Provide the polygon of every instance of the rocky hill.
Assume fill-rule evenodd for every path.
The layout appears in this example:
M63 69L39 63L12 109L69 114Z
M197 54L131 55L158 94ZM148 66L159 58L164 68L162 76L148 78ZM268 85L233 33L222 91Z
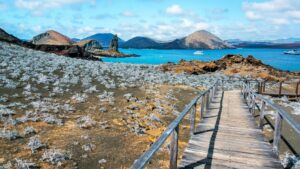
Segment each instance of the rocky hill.
M234 47L219 38L211 33L204 30L202 30L193 33L185 37L180 39L176 39L170 42L157 42L154 40L149 38L143 37L136 37L127 41L123 44L120 46L123 48L143 48L164 49L217 49L232 48Z
M182 39L181 39L183 47L186 48L190 48L197 49L201 48L208 49L217 49L232 48L232 46L231 46L221 39L215 35L207 31L203 30L201 30L193 33Z
M123 48L135 48L139 49L148 48L160 48L161 44L157 42L156 41L146 37L135 37L127 41L120 46Z
M85 51L89 51L93 52L93 51L102 49L102 46L97 42L99 41L93 40L83 40L78 42L74 45L78 45L80 47L84 48Z
M104 47L109 47L110 43L114 36L114 34L110 33L99 33L92 35L88 37L81 39L84 40L94 40L98 41L101 46ZM121 44L125 41L120 38L118 38L119 45L120 44Z
M34 37L33 38L31 42L34 44L39 45L72 45L74 42L68 37L60 33L53 30L49 30Z
M7 32L0 28L0 41L10 42L11 43L22 44L23 42L23 41L10 34L7 33Z

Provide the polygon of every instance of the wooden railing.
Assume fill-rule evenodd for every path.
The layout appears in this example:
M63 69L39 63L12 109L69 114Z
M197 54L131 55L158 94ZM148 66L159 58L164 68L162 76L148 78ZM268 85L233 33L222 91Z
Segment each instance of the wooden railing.
M170 147L170 161L169 168L172 169L177 169L178 150L179 128L179 126L182 121L187 114L190 113L190 135L193 135L195 132L195 126L196 108L199 100L201 100L200 121L204 115L204 111L207 110L212 99L215 94L219 84L219 81L212 86L208 89L197 96L191 101L179 115L163 132L160 136L144 154L138 159L137 159L131 167L131 169L141 169L145 167L155 154L162 146L171 134L172 134L171 142Z
M252 89L249 84L249 83L242 82L242 93L246 102L248 105L251 113L254 115L255 113L256 107L259 111L259 125L262 129L263 128L265 116L268 115L265 111L267 105L271 108L276 112L275 117L275 124L273 128L274 128L273 149L276 154L279 154L279 144L280 140L282 137L282 124L283 120L293 129L294 129L297 134L300 135L300 125L285 111L278 105L273 103L270 99L265 98L261 95L258 94L254 91ZM256 101L260 99L260 107L257 106ZM291 149L293 148L289 145L287 146ZM288 144L286 141L284 142Z
M300 81L296 82L291 82L283 81L279 82L278 90L276 90L273 92L266 92L266 84L269 83L275 83L273 82L261 81L257 81L258 83L257 87L258 87L257 91L259 94L263 94L267 95L276 96L280 97L286 95L284 96L296 97L294 98L298 99L300 95ZM283 84L295 85L295 88L293 92L291 88L291 91L287 93L285 93L283 91Z

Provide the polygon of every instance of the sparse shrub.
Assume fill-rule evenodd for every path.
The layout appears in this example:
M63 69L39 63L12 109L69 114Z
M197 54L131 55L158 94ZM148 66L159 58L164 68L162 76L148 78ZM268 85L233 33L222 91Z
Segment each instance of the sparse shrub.
M86 128L84 129L90 128L96 125L96 122L89 116L82 116L84 117L80 117L77 121L77 125L78 124L80 128Z
M15 130L9 131L11 130L2 129L0 132L0 138L2 138L10 140L14 140L21 137L19 133Z
M42 156L42 160L46 161L53 165L54 165L61 161L70 160L71 158L71 154L69 152L58 149L49 149L44 152Z
M35 154L35 151L39 149L47 147L46 146L46 144L44 144L40 141L39 136L35 136L31 137L28 144L27 144L30 148L33 154L34 152Z
M24 161L20 159L17 158L15 159L17 163L17 167L20 169L38 169L39 167L37 164L29 162Z
M23 130L25 131L23 132L25 136L32 134L35 134L36 132L36 130L32 127L27 127Z

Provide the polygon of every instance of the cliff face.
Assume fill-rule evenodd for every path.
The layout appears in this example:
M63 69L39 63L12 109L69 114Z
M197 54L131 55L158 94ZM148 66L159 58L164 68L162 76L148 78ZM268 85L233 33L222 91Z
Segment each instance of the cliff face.
M123 48L143 48L164 49L217 49L232 48L232 46L228 44L224 41L209 32L202 30L203 31L198 31L191 34L185 37L180 39L176 39L170 42L165 42L161 43L157 42L156 41L149 38L143 37L136 37L127 41L123 44L120 46Z
M85 40L78 42L74 45L78 45L80 47L84 48L86 52L87 51L93 52L93 51L102 49L102 46L95 40Z
M71 39L66 36L61 34L61 33L51 30L50 30L46 32L38 35L34 37L33 36L32 42L33 44L40 45L72 45L74 43Z
M114 35L110 33L97 33L99 34L95 34L90 36L83 39L81 40L95 40L103 47L109 47L110 44L112 39L113 39ZM118 41L119 45L123 43L125 41L120 38L118 38Z

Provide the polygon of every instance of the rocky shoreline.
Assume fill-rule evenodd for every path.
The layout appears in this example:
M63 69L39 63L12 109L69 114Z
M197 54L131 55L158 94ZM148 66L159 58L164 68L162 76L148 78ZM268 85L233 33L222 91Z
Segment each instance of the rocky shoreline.
M243 77L247 77L256 79L260 79L270 81L281 81L293 79L300 79L300 72L295 72L283 71L272 67L272 66L262 63L262 61L255 58L251 55L247 57L243 57L242 55L235 55L229 54L216 61L206 62L199 61L195 60L193 61L189 61L181 60L178 64L173 63L169 63L161 65L160 68L162 71L167 72L182 73L199 75L208 73L219 72L229 76L235 75L239 75Z

